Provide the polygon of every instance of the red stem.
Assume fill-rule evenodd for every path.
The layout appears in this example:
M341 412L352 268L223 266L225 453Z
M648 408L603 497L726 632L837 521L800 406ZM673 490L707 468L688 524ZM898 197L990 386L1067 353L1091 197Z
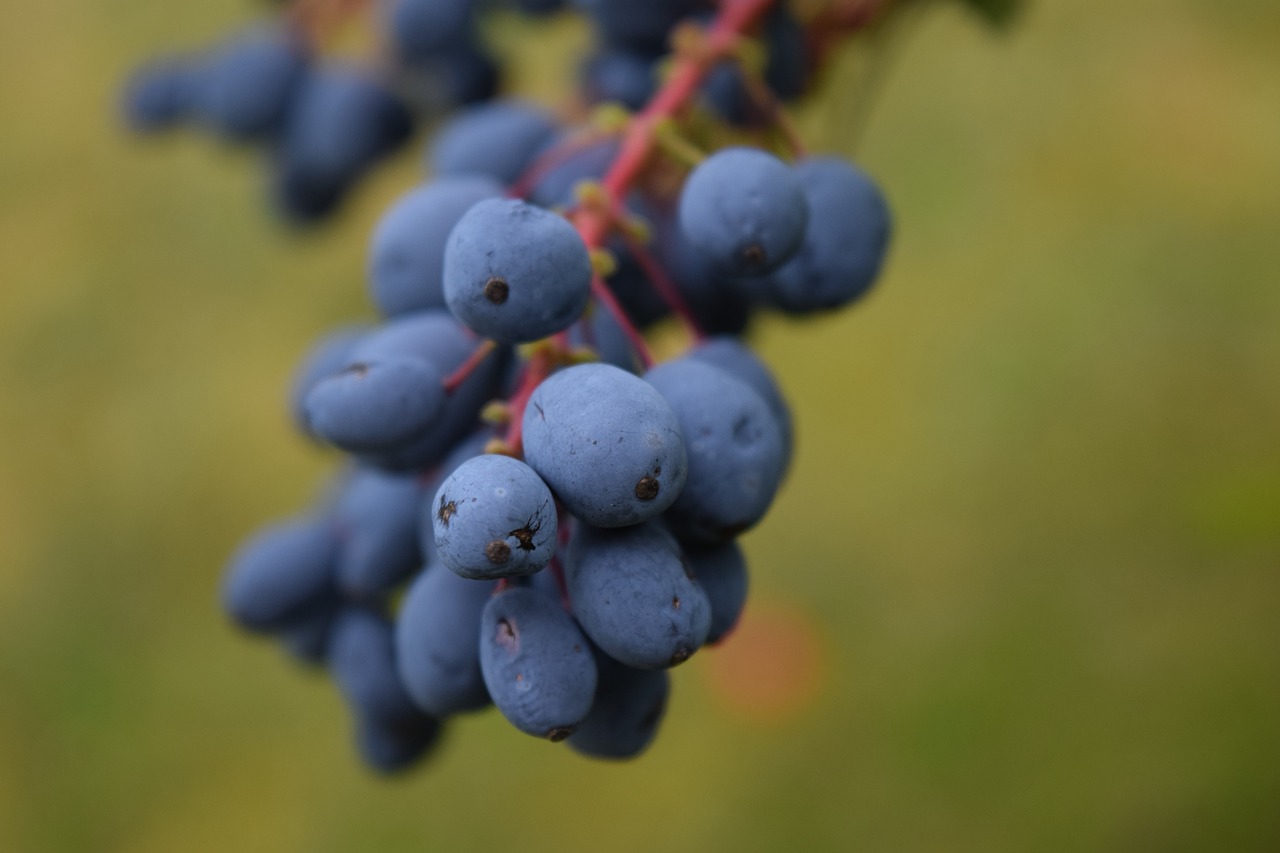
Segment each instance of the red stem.
M565 554L572 534L570 515L558 501L556 507L558 524L556 548L555 553L547 567L557 585L560 595L562 605L566 611L572 612L572 605L565 576L561 555Z
M557 553L549 562L547 569L551 574L557 586L560 595L562 607L567 611L572 612L572 605L567 586L562 563L559 554L563 548L558 548Z
M461 365L452 373L444 379L443 383L446 394L452 394L485 360L496 349L496 341L487 339L482 341Z
M593 296L612 314L626 336L632 348L646 370L656 363L653 355L641 332L632 324L626 314L601 276L597 275L592 278L591 287Z
M658 145L657 129L663 122L674 118L686 108L713 67L734 50L740 37L752 29L776 0L724 0L700 50L691 55L677 56L667 80L642 111L632 119L622 137L618 155L601 181L606 203L581 206L571 219L589 251L601 249L617 224L617 211L622 209L626 195L639 179ZM522 455L522 415L533 392L554 367L549 350L542 350L535 354L509 405L512 420L505 439L511 453ZM592 292L595 299L614 315L646 369L654 364L654 358L642 335L628 319L602 277L593 276Z
M637 180L657 146L657 129L661 123L678 115L688 104L713 67L732 52L740 37L755 25L776 0L724 0L721 9L707 35L704 47L697 55L678 57L666 82L642 111L632 119L623 137L618 156L601 182L610 204L602 211L584 210L576 221L581 235L589 249L601 248L612 226L611 211L622 205L627 193Z
M324 45L341 27L344 23L364 10L371 0L294 0L286 13L288 20L307 41L313 50L319 51Z
M510 401L509 406L511 419L505 441L510 452L517 457L522 456L522 424L524 412L532 395L537 387L554 369L552 354L549 350L541 349L531 357L514 396Z

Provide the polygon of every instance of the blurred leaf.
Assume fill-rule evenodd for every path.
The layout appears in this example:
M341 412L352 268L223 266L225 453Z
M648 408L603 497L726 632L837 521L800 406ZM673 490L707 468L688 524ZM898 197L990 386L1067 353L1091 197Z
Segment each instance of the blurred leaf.
M1025 0L960 0L963 4L982 18L991 26L1001 28L1007 27L1022 11L1025 5Z

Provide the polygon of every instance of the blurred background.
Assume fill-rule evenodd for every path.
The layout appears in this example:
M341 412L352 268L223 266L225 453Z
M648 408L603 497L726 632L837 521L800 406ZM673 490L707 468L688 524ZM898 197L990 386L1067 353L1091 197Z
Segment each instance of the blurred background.
M871 298L838 318L761 324L755 342L778 371L798 416L798 462L770 518L746 538L755 589L738 637L675 671L672 705L655 747L634 764L604 765L517 733L494 712L460 721L430 765L402 780L380 781L358 766L335 689L227 624L216 604L221 565L242 536L306 503L334 462L293 435L283 410L286 380L307 344L338 321L371 316L362 274L365 238L380 209L420 177L416 149L376 175L337 222L311 235L289 234L266 214L258 161L191 134L143 143L124 134L113 109L127 69L156 52L199 47L260 11L244 0L175 5L149 0L10 4L0 41L0 667L0 851L700 850L1280 850L1280 7L1269 0L1039 1L1004 35L946 4L910 21L871 90L850 83L867 56L853 56L803 120L825 148L851 153L887 188L899 226L887 273ZM494 33L519 62L521 90L550 96L582 31L559 26Z

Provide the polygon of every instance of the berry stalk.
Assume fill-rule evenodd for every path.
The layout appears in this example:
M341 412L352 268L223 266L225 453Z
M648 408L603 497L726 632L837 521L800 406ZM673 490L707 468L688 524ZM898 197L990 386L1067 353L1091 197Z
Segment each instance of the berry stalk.
M601 203L580 206L570 218L590 253L601 249L618 223L618 211L622 210L625 197L639 179L659 145L661 128L685 110L714 66L732 53L741 39L758 24L776 0L726 0L699 48L678 54L667 80L642 111L632 118L623 134L618 155L600 183L603 195ZM654 361L642 334L628 318L601 276L596 275L592 283L592 294L617 320L645 367L651 367ZM519 425L529 398L548 371L530 365L509 405L513 424L505 442L511 453L518 455L521 449Z

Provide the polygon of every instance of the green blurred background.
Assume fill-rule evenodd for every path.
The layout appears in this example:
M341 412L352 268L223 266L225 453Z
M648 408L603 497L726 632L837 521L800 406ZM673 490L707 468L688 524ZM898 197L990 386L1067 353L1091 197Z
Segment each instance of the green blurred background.
M889 270L872 299L836 319L764 323L756 341L780 374L799 416L799 461L768 523L747 537L755 587L739 650L703 653L678 671L667 724L652 752L631 765L601 765L517 733L493 714L460 722L429 768L398 782L377 781L356 764L335 690L227 626L215 603L222 561L244 534L306 502L332 463L291 434L282 407L286 378L309 340L342 319L369 316L362 273L364 238L381 207L418 178L414 153L377 175L337 224L309 237L286 234L264 214L257 160L190 136L151 144L126 139L112 113L117 85L131 64L162 49L196 47L255 14L244 0L177 5L152 1L10 3L0 40L0 678L0 851L701 850L1280 850L1280 4L1246 0L1042 0L1004 37L948 6L912 20L874 92L875 110L853 149L847 115L868 103L854 55L805 124L828 130L827 146L854 152L891 195L899 226ZM518 57L523 89L549 92L567 54L579 31L497 32Z

